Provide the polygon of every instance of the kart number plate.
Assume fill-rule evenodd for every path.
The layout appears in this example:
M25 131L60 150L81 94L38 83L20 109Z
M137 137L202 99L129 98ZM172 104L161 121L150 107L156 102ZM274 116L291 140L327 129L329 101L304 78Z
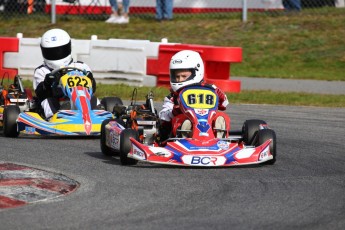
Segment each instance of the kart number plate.
M191 108L196 109L211 109L215 107L216 105L217 99L216 95L213 91L206 89L191 89L184 91L182 94L182 98L186 105Z
M68 76L70 75L65 75L61 78L61 82L63 86L64 86L68 85L70 88L80 86L87 88L90 88L92 86L91 81L88 77L75 75Z

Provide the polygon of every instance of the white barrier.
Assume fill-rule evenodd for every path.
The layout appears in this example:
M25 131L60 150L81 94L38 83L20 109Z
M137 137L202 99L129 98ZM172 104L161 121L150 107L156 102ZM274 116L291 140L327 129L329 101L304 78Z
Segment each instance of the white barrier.
M110 83L124 83L129 85L144 86L156 86L156 76L146 75L147 69L147 58L158 58L158 54L160 42L151 42L147 40L135 40L119 39L97 40L97 36L93 35L91 40L82 40L72 39L72 56L74 60L82 61L89 65L93 72L94 76L98 81ZM43 60L40 48L40 38L22 38L22 34L18 34L19 42L19 52L5 52L4 59L3 68L13 68L18 69L18 74L24 78L32 78L35 68L42 64ZM166 44L166 38L161 41Z

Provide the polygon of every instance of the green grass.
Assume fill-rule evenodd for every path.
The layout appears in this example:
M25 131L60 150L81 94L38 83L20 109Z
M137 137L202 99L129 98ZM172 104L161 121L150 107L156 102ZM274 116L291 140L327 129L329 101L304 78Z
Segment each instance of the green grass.
M131 15L130 23L126 25L120 25L103 23L107 15L92 20L85 17L65 16L59 16L55 25L50 24L50 16L38 15L7 17L2 17L0 25L0 36L8 36L15 37L20 31L26 37L39 37L48 29L57 27L67 30L74 39L90 39L91 35L96 34L99 39L115 38L149 40L153 42L159 41L164 37L168 38L169 42L176 43L210 45L232 47L243 47L243 62L231 65L231 76L263 77L274 78L333 80L345 81L345 8L323 8L321 9L306 9L299 13L294 14L278 13L250 13L247 23L242 22L240 13L225 13L193 15L174 15L174 20L160 23L156 22L153 15ZM239 94L229 94L230 103L252 103L341 107L345 107L345 96L340 96L296 93L284 93L265 91L243 91ZM97 95L100 97L119 94L123 98L129 98L133 88L121 85L117 86L99 85ZM164 88L155 88L156 99L161 100L168 90ZM143 87L138 90L138 98L143 98L150 88Z
M238 76L281 78L336 80L345 81L345 44L344 40L345 34L345 8L323 8L319 9L306 9L296 14L276 13L250 13L247 22L242 22L240 13L221 13L192 15L181 15L175 14L173 21L159 23L154 20L154 15L131 15L130 23L126 25L120 25L103 23L108 15L100 16L96 19L88 19L84 16L58 16L56 25L50 24L50 16L39 15L7 17L3 17L0 27L0 36L15 36L19 32L23 33L25 37L39 37L48 29L57 27L67 30L74 39L90 39L91 35L96 34L99 39L115 38L149 40L155 42L159 41L164 37L168 38L169 42L176 43L210 45L243 48L243 62L231 65L231 76Z
M271 104L278 105L301 106L333 107L345 107L345 95L325 95L306 93L288 93L284 92L262 91L252 91L244 90L239 93L227 93L227 96L231 104ZM169 89L164 87L156 87L152 88L148 87L137 87L120 84L108 85L99 83L97 86L97 91L95 95L100 98L108 96L117 96L124 100L131 100L134 89L137 89L137 93L135 99L139 101L144 101L147 94L152 91L154 95L154 100L158 102L163 102L164 97L169 94ZM32 89L32 81L24 80L24 86Z

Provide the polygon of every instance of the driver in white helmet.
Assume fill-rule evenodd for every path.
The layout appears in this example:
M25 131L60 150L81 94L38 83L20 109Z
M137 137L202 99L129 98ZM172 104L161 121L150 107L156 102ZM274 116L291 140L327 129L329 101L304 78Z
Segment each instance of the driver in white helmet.
M71 39L68 33L61 29L51 29L44 33L41 39L40 45L42 54L44 60L43 64L35 69L34 74L33 87L41 105L44 111L46 119L48 119L51 117L59 110L60 106L59 102L57 98L53 96L52 87L52 79L47 76L53 71L53 70L68 66L77 68L87 71L87 76L91 79L94 93L96 90L96 83L93 77L91 70L89 66L82 62L77 61L73 61L71 53Z
M170 79L171 93L164 98L163 107L159 113L159 117L161 121L160 134L160 140L161 142L167 139L171 133L172 128L172 124L171 122L173 117L181 113L177 100L179 90L186 86L199 83L203 85L207 85L204 81L204 66L203 61L201 57L198 52L193 51L189 50L184 50L177 53L171 58L170 65ZM224 111L229 103L226 95L218 88L214 85L210 85L214 88L219 100L218 109ZM191 129L191 124L189 120L181 125L186 127L181 129ZM216 121L216 126L222 122L226 122L223 120L221 121ZM224 123L220 125L224 128Z

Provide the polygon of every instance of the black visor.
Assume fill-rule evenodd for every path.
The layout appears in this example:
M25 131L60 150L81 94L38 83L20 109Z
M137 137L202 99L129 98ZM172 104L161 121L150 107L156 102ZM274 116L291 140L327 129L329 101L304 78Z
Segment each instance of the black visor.
M41 46L42 54L45 59L54 61L55 60L60 60L66 57L71 54L71 41L68 41L70 42L62 46L57 47L47 48Z

